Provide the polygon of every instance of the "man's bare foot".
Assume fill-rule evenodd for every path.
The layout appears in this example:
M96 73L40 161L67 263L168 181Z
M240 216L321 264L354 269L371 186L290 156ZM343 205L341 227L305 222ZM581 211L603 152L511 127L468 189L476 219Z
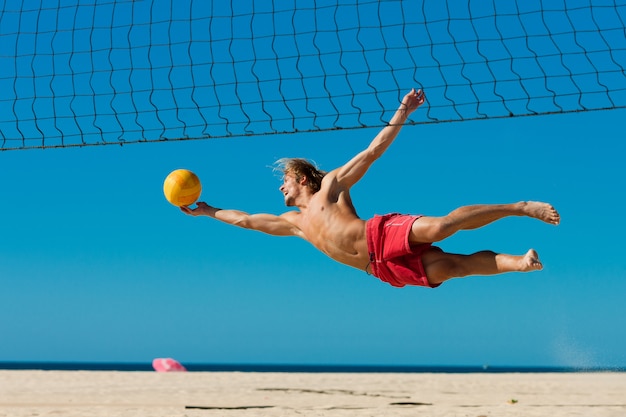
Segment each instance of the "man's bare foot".
M534 249L530 249L523 257L520 261L520 272L527 272L537 270L542 270L543 266L539 259L539 257L537 253Z
M550 224L557 225L560 223L560 215L553 206L547 203L531 201L525 203L524 208L525 213L529 216L543 221Z

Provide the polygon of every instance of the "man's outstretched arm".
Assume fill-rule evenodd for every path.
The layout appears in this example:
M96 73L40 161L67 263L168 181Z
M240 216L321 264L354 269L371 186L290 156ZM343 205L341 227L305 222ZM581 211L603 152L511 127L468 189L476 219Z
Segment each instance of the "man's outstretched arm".
M209 205L203 202L198 202L196 208L192 208L183 206L181 209L184 213L194 216L207 216L228 224L248 229L255 230L272 235L279 236L300 236L301 232L295 225L286 219L289 213L278 216L271 214L250 214L239 210L227 209L220 209Z
M387 126L382 129L366 149L358 154L343 166L337 169L337 180L349 187L353 185L361 179L373 162L379 158L387 149L395 139L411 113L419 107L425 102L425 96L423 91L412 89L409 93L405 95L399 107L390 121Z

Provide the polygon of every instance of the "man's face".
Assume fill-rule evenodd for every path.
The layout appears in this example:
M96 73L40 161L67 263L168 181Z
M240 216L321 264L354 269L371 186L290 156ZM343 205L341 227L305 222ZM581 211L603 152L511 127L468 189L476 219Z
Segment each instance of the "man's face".
M290 173L286 173L283 178L283 183L279 189L283 194L286 207L287 206L295 206L295 200L299 194L300 190L299 185L294 175Z

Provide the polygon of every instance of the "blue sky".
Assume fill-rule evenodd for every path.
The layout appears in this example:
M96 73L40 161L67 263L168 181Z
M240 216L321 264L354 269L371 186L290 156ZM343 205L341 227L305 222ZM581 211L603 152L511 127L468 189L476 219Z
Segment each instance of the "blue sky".
M563 217L558 228L531 219L509 218L480 230L459 233L440 245L446 250L463 253L485 249L518 254L535 247L545 264L543 272L452 280L438 289L394 288L360 271L335 263L298 238L278 238L228 226L207 218L189 218L167 203L162 194L162 181L171 170L185 167L198 173L204 185L202 199L218 207L276 213L284 211L279 180L268 166L282 156L303 156L315 160L324 170L339 166L367 145L378 129L120 146L0 152L4 180L0 219L0 361L67 361L150 362L154 357L171 356L185 363L270 363L329 364L625 366L626 262L623 252L626 227L621 209L626 203L624 109L550 116L406 126L390 149L353 189L353 199L361 217L393 211L441 215L461 205L536 200L553 202Z
M0 16L0 53L15 64L0 67L2 149L87 143L233 136L225 139L0 152L4 182L0 218L0 361L150 362L155 357L171 356L184 363L468 365L626 367L626 261L623 252L626 223L620 210L626 203L623 18L623 6L598 0L592 5L559 4L546 11L539 2L486 4L475 2L462 9L440 2L358 2L358 11L347 3L317 2L317 10L287 3L271 14L268 2L159 2L65 3L58 9L33 1L6 4ZM429 101L411 117L418 124L405 127L394 144L353 189L353 200L362 219L392 211L442 216L460 205L540 200L554 204L563 218L558 228L530 219L508 218L480 230L459 233L439 246L450 252L468 253L486 249L519 255L535 247L546 266L542 272L453 280L436 289L394 288L358 270L335 263L298 238L276 238L183 214L163 198L162 182L173 169L186 168L198 173L204 187L202 200L219 207L278 214L285 209L271 165L281 157L308 157L330 171L367 146L378 128L278 135L269 133L379 125L390 118L404 92L423 84ZM568 114L528 117L522 115L561 112ZM575 112L610 107L620 110Z

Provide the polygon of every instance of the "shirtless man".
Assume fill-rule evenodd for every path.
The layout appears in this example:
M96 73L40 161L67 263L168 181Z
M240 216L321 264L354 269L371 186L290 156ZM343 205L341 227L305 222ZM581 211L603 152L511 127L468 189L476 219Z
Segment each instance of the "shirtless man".
M208 216L229 224L278 236L299 236L333 259L373 275L394 286L415 285L435 287L449 279L471 275L490 275L511 272L524 272L543 269L537 253L532 249L520 256L483 251L467 255L447 253L432 244L448 237L460 230L476 229L507 216L523 216L535 218L553 225L560 224L560 215L550 204L538 202L524 202L496 205L476 205L461 207L442 217L396 215L376 216L368 221L358 218L350 196L350 188L361 179L372 164L381 156L396 137L410 114L425 102L424 91L412 89L405 97L389 123L373 140L368 147L342 166L327 173L320 171L308 161L301 159L283 159L277 162L283 173L283 183L280 187L286 206L299 209L278 215L268 214L249 214L241 211L216 208L200 201L196 208L182 207L182 211L192 216Z

